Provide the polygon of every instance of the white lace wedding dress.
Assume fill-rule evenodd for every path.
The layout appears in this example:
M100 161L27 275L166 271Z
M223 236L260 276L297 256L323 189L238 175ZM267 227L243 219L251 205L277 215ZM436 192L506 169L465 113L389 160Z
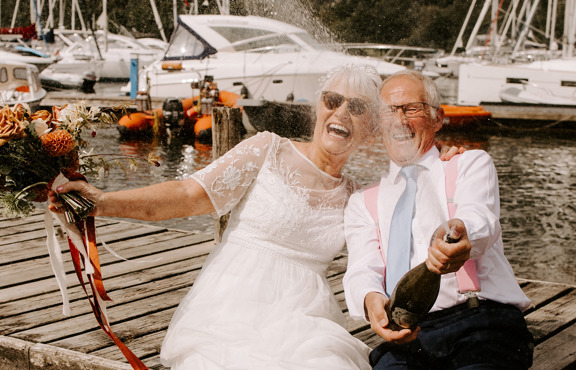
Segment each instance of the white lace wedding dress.
M218 216L232 212L221 243L213 250L191 290L180 304L172 320L161 350L162 363L173 368L194 370L211 369L332 369L370 369L367 359L369 348L349 334L345 327L346 321L325 277L325 269L344 245L343 208L356 185L350 177L335 178L321 171L288 140L267 132L250 138L203 170L193 175L209 194Z

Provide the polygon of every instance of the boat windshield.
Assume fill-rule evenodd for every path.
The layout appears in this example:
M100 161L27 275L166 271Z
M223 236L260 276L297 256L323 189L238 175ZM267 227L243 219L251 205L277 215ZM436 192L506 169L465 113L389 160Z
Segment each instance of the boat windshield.
M194 32L189 28L180 22L173 34L169 45L164 56L164 60L200 59L202 59L211 54L217 53L215 49L202 39Z
M215 26L210 28L230 42L235 52L236 51L266 52L275 51L285 51L295 52L300 50L300 46L286 34L277 33L270 31L259 29L236 27L223 27Z
M295 34L296 36L316 50L325 51L329 50L336 49L333 45L331 46L328 45L320 41L315 38L310 34L306 32L300 32Z

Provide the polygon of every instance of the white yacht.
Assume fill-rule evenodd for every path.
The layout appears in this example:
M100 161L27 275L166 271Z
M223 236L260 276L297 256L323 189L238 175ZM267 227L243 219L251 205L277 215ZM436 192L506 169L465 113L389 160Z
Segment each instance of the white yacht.
M571 57L525 63L505 64L482 64L476 63L462 64L460 68L458 90L458 104L467 105L478 105L482 103L518 103L564 105L576 105L576 57Z
M192 82L203 81L205 75L212 76L220 89L234 92L240 94L248 92L249 98L270 101L314 102L317 91L320 77L335 66L343 64L372 64L383 77L406 68L377 58L353 56L332 50L315 39L304 29L275 20L253 16L207 15L181 15L164 57L140 71L138 91L147 94L151 97L167 97L184 98L193 96Z
M46 78L65 73L81 77L90 71L99 81L112 80L128 81L131 75L131 59L137 59L139 67L143 67L158 59L163 55L164 51L157 43L151 43L149 39L142 42L130 37L99 31L85 38L78 35L70 36L71 44L59 51L58 56L59 60L42 72L41 77Z

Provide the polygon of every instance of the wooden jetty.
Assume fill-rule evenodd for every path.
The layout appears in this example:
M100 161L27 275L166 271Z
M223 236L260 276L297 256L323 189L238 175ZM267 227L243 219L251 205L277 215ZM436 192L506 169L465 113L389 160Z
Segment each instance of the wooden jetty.
M61 298L50 264L45 242L46 236L42 213L38 212L25 219L0 219L0 359L0 369L88 369L93 370L130 369L121 352L99 327L75 275L67 246L63 251L63 258L67 271L72 316L63 316ZM137 223L106 219L97 219L98 238L127 260L121 260L99 247L105 287L113 301L108 303L108 313L113 331L150 369L164 369L159 361L159 350L169 322L178 304L193 283L214 243L212 234L198 234ZM523 290L535 305L524 314L536 341L533 369L572 369L576 367L576 287L563 284L517 279ZM347 259L346 254L339 254L328 269L328 280L343 310L347 314L342 285ZM349 319L349 332L372 347L380 343L380 339L373 334L366 323Z

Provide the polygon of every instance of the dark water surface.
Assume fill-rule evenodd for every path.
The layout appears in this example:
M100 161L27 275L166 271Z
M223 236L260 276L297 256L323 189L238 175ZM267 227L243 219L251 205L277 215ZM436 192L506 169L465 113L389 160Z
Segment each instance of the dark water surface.
M501 220L506 255L510 261L517 277L566 283L576 284L576 201L576 131L551 131L545 132L520 130L506 131L491 129L479 130L475 133L443 133L439 137L443 143L464 146L469 149L483 149L492 155L498 171L501 197ZM120 170L112 170L108 176L90 182L104 190L128 189L174 179L183 179L212 161L211 147L196 144L192 141L175 140L169 143L151 140L121 140L115 129L103 129L92 141L96 153L121 153L146 156L150 152L155 152L163 158L161 168L141 166L138 171L126 174ZM387 155L382 143L371 143L363 146L350 160L344 170L365 185L377 181L383 171L387 170ZM188 219L179 219L149 224L197 232L213 232L213 221L210 216L198 216ZM464 135L473 139L463 139Z

